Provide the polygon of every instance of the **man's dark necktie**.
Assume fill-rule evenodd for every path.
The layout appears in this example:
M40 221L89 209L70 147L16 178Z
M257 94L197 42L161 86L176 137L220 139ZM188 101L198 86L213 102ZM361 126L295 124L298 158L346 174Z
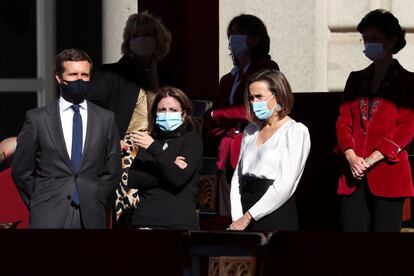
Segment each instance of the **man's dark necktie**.
M71 161L72 167L74 172L77 173L79 169L82 156L82 148L83 142L82 144L83 134L82 123L82 119L81 115L79 111L80 105L73 105L70 107L74 110L73 121L72 142L71 157ZM78 192L75 184L75 189L72 195L72 202L79 206L80 202Z

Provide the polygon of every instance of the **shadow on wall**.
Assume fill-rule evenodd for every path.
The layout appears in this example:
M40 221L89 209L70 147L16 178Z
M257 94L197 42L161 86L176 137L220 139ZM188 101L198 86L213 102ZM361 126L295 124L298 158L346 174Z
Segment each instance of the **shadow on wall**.
M309 129L311 140L311 149L305 169L297 190L296 195L299 218L300 229L305 230L334 230L339 229L339 222L338 218L340 205L339 197L336 195L337 181L339 176L340 166L339 157L335 154L334 149L336 145L336 137L335 126L339 113L339 107L343 93L331 93L321 92L319 93L294 93L295 104L291 114L293 119L306 125Z

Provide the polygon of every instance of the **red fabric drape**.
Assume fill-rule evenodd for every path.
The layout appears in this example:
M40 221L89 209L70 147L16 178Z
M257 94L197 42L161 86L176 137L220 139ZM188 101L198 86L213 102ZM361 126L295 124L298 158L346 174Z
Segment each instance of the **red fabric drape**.
M28 223L29 213L12 179L11 172L10 168L0 172L0 222L4 223L7 222L13 222L21 220L23 222L17 226L19 228L27 228Z

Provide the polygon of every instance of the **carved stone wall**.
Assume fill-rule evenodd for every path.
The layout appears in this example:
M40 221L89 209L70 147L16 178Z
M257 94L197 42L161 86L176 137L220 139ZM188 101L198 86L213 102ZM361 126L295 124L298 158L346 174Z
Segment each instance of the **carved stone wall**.
M309 1L292 0L228 0L220 2L219 12L220 40L219 56L220 60L220 76L232 69L232 64L227 47L226 29L229 22L234 16L243 13L249 13L260 17L266 24L271 40L271 56L278 64L289 80L295 92L330 91L342 91L349 73L366 67L370 62L362 53L363 47L360 34L356 30L356 26L365 14L374 9L381 8L389 10L399 19L402 26L407 29L407 46L396 55L402 65L409 70L414 71L414 9L414 3L409 0L316 0Z

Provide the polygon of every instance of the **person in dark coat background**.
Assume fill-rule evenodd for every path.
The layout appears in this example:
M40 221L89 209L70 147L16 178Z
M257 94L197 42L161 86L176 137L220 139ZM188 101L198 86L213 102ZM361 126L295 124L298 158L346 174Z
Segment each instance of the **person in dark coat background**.
M265 24L257 16L246 14L242 14L233 18L230 22L227 29L227 34L229 41L229 47L235 68L221 78L219 86L219 92L211 113L211 118L206 119L211 137L212 136L219 139L219 143L217 155L217 164L219 180L219 201L220 215L230 215L230 184L239 156L243 130L248 123L243 97L246 86L247 79L253 74L263 69L274 69L279 70L278 64L272 60L269 54L270 46L270 39Z
M115 208L118 222L124 212L124 219L128 218L125 211L136 205L139 199L137 191L128 189L127 184L129 167L139 148L132 145L129 134L135 131L148 131L148 111L151 105L156 90L163 85L172 84L167 72L160 62L169 52L171 41L171 35L160 19L145 11L144 12L131 15L127 20L123 35L123 42L121 48L123 56L117 63L105 64L94 74L90 91L87 96L88 100L114 112L116 121L118 127L123 158L122 162L123 170L122 178L116 193L116 203Z

